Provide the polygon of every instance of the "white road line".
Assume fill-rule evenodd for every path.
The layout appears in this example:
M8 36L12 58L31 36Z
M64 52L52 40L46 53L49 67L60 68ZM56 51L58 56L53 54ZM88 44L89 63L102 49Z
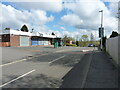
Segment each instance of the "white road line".
M0 67L6 66L12 64L24 61L28 60L27 59L23 59L21 60L15 61L5 64L0 65Z
M24 59L15 61L8 63L0 65L0 67L1 67L13 64L24 61L31 59L33 58L27 58L29 59ZM39 56L47 55L49 54L43 54ZM37 55L37 57L38 57L38 56Z
M62 56L49 62L49 64L50 64L60 59L65 57L66 56Z
M21 78L37 70L34 70L36 69L32 70L16 78L8 82L3 84L3 85L0 86L0 88L5 86Z
M86 52L90 51L92 50L83 50L81 51Z
M62 52L66 50L61 50L59 51L55 51L58 52Z
M68 49L66 50L60 50L55 52L63 52L72 50L73 49Z

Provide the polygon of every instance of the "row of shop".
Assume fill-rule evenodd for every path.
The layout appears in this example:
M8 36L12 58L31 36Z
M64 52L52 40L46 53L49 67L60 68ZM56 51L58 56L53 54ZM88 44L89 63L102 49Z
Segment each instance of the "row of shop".
M0 35L0 46L4 47L8 47L12 46L10 47L14 46L12 47L17 46L31 46L46 45L52 45L53 38L54 39L58 41L56 42L60 42L60 38L52 35L48 35L42 34L42 35L39 33L35 33L25 32L19 31L12 30L8 31L1 32L3 33L1 34Z
M31 45L51 45L52 43L52 38L50 39L51 38L47 39L49 38L36 37L32 37L31 40Z

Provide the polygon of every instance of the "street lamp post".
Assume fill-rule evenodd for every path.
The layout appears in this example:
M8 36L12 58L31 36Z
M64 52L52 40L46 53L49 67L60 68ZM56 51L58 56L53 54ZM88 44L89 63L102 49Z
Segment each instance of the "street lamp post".
M102 10L98 12L101 12L101 30L100 28L101 32L100 35L101 33L100 37L101 35L101 43L100 47L102 51L103 48L102 43L102 39L104 35L103 34L103 10Z

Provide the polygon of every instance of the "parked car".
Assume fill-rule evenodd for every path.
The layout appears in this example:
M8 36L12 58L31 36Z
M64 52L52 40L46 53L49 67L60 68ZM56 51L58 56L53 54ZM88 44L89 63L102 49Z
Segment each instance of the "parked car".
M94 44L93 47L98 47L98 45Z
M93 44L89 44L88 47L93 47Z
M88 47L99 47L95 44L89 44Z

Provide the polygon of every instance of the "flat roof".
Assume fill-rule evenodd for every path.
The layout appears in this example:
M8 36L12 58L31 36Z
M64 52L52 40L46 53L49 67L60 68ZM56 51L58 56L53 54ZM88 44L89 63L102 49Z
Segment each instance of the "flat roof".
M9 30L0 30L0 35L9 34L18 35L31 36L39 36L37 37L41 36L40 37L53 38L61 38L54 35L49 35L44 33L34 32L33 33L29 32L18 31L16 30L11 29Z

